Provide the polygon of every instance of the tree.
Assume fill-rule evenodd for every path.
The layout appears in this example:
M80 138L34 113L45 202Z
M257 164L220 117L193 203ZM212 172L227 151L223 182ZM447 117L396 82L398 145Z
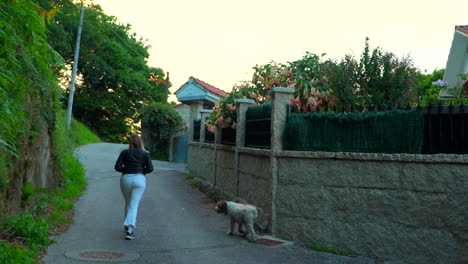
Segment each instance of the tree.
M115 142L123 142L131 131L137 129L134 124L138 122L138 114L145 103L163 100L164 90L162 84L151 82L150 78L155 75L164 79L164 72L157 68L150 68L147 64L148 48L142 39L137 39L136 34L130 32L132 26L118 24L115 17L107 16L98 5L90 5L85 10L78 68L78 80L76 87L73 109L73 116L82 121L98 134L104 140ZM50 1L53 6L58 6L60 10L48 26L50 43L66 61L68 65L72 65L76 31L78 26L78 6L67 0ZM68 97L68 84L67 86L65 96ZM66 73L62 74L66 79Z
M420 79L423 79L413 89L418 99L418 103L425 105L431 103L436 103L438 100L440 90L439 86L432 84L438 80L442 80L445 73L445 69L435 69L432 73L428 74L424 74L420 73Z
M173 109L171 105L162 103L154 103L144 107L141 113L141 116L144 140L147 149L151 154L153 158L160 160L168 160L169 154L169 146L170 138L180 127L182 123L182 119L178 113Z

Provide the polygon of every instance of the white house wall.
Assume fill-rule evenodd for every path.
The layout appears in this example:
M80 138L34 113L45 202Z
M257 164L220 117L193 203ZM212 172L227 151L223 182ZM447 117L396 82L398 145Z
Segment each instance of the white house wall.
M179 100L180 101L185 99L186 98L191 98L202 99L206 97L207 93L207 91L194 83L187 83L178 93L177 91L177 96Z
M462 84L459 74L464 74L468 73L468 36L461 33L457 31L455 31L453 40L449 56L447 61L446 70L444 77L444 79L447 83L447 87L451 88L459 86Z

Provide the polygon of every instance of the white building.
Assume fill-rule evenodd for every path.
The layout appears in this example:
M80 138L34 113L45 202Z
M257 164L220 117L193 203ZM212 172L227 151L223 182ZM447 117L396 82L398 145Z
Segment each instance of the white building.
M441 89L439 96L441 99L448 98L453 98L454 94L450 92L450 89L457 88L462 88L462 96L468 96L468 83L467 78L461 79L459 74L468 74L468 25L463 25L459 26L455 26L455 30L453 39L445 70L444 81L447 82L447 89Z

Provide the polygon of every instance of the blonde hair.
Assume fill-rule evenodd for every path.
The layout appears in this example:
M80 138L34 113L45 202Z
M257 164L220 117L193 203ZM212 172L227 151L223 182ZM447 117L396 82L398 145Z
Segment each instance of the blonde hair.
M135 149L136 148L138 148L146 151L144 144L140 136L134 133L130 137L129 150L131 151Z

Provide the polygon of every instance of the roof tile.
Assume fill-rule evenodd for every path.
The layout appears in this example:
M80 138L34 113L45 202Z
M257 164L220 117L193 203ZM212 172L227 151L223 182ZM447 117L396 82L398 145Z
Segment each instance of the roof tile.
M210 92L221 97L225 97L228 96L228 93L223 90L220 89L214 86L194 77L193 76L194 81Z
M457 26L456 25L455 30L460 32L466 35L468 35L468 25L459 25L461 26Z

